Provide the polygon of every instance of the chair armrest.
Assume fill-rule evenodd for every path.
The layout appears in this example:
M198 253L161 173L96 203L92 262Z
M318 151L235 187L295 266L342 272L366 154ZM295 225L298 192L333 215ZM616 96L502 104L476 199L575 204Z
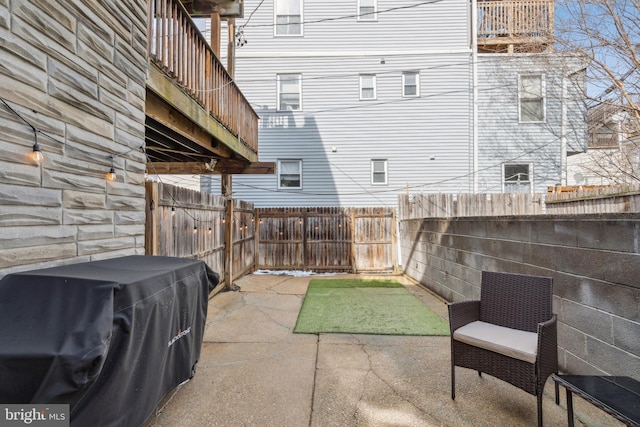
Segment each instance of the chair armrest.
M538 324L537 332L538 336L538 344L537 355L539 367L539 375L542 379L544 381L550 374L558 372L557 334L557 316L554 314L549 320Z
M451 335L457 329L471 322L479 320L480 316L480 300L473 300L471 301L465 301L448 304L449 322Z

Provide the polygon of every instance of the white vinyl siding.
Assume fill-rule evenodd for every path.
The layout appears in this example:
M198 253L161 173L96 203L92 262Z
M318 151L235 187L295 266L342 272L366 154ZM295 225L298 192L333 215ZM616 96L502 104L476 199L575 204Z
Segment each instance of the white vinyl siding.
M503 163L533 164L530 178L536 192L546 192L546 187L562 181L561 169L562 144L575 145L587 130L574 127L582 122L580 94L571 87L562 95L562 76L573 79L571 72L584 65L578 60L570 60L571 71L560 68L568 61L545 57L541 64L536 55L478 54L478 95L477 146L474 152L473 77L469 51L469 1L449 0L425 4L421 2L377 2L377 21L362 22L355 16L364 4L354 1L327 2L320 0L304 0L304 36L274 36L275 2L244 0L245 18L236 18L236 27L246 24L250 13L256 9L244 33L249 43L237 50L236 82L259 116L259 160L276 163L279 159L302 159L302 189L279 189L279 175L235 175L234 196L254 203L258 207L345 206L397 206L397 194L409 188L411 192L461 192L474 191L498 193L504 188ZM519 122L519 75L545 75L546 122L537 124ZM301 76L300 111L280 111L275 75L297 73ZM418 98L403 98L402 73L419 71ZM386 159L388 163L387 185L372 185L371 159ZM375 75L375 100L361 100L360 75ZM576 108L567 103L565 138L561 138L562 99L575 100ZM415 4L420 6L391 10L395 7ZM219 192L220 185L214 183L213 190ZM334 17L349 17L344 19L326 20Z
M528 193L532 192L531 173L532 166L529 164L503 164L503 177L504 187L503 191L507 193Z
M377 0L358 0L358 21L377 21Z
M372 159L371 162L371 185L387 185L388 181L387 173L388 175L387 160L385 159Z
M277 171L278 169L278 189L302 189L302 160L278 160Z
M287 36L291 35L298 36L303 34L303 19L302 15L303 5L303 0L275 0L275 36Z
M366 75L360 75L360 100L375 100L377 96L376 89L376 76L368 74Z
M404 72L402 75L402 97L420 97L419 88L419 72Z
M545 121L545 84L543 75L519 75L519 114L521 123L537 123Z
M302 110L302 97L301 74L280 74L277 76L278 94L277 93L278 101L278 111L298 111Z

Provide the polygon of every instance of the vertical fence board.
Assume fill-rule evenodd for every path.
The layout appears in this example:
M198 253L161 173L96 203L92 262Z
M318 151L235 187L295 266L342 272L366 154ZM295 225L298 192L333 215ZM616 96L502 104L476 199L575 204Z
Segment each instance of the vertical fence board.
M225 223L225 201L223 197L165 184L152 182L146 182L147 199L152 199L155 193L155 210L154 221L147 220L146 240L150 242L151 236L156 235L155 255L201 259L223 278L225 271L225 230L228 224ZM253 268L255 253L253 205L245 201L233 200L235 215L231 222L233 241L233 280ZM147 253L151 254L154 247L146 247Z
M306 270L364 272L369 271L393 271L395 267L395 214L392 208L359 208L315 207L313 208L261 208L256 211L259 223L256 245L257 255L256 268L277 269L302 269Z

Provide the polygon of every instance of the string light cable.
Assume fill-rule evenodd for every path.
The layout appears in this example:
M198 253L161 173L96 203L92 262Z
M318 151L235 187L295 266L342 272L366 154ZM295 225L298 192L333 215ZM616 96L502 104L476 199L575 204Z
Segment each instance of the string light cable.
M36 127L33 123L28 120L13 107L9 104L5 98L0 97L0 100L10 112L23 121L26 125L30 127L34 134L34 144L32 148L32 152L29 155L30 159L35 163L39 165L45 159L41 148L38 142L38 135L42 135L55 142L65 147L66 143ZM144 147L142 145L141 147L133 148L122 152L103 155L100 156L110 161L111 165L105 176L106 180L111 181L115 180L117 177L115 169L115 159L123 157L132 152L137 151L144 151ZM88 156L96 156L96 153L87 151L80 148L75 147L73 148Z

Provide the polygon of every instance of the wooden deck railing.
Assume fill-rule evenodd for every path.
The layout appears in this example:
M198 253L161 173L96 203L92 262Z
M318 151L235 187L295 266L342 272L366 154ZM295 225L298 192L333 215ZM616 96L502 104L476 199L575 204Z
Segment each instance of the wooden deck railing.
M478 2L478 38L505 37L548 37L553 35L554 15L554 0L516 0L508 1L484 1Z
M199 31L179 0L148 0L148 54L150 59L181 87L183 91L198 103L214 118L223 125L242 142L257 153L258 147L258 116Z

